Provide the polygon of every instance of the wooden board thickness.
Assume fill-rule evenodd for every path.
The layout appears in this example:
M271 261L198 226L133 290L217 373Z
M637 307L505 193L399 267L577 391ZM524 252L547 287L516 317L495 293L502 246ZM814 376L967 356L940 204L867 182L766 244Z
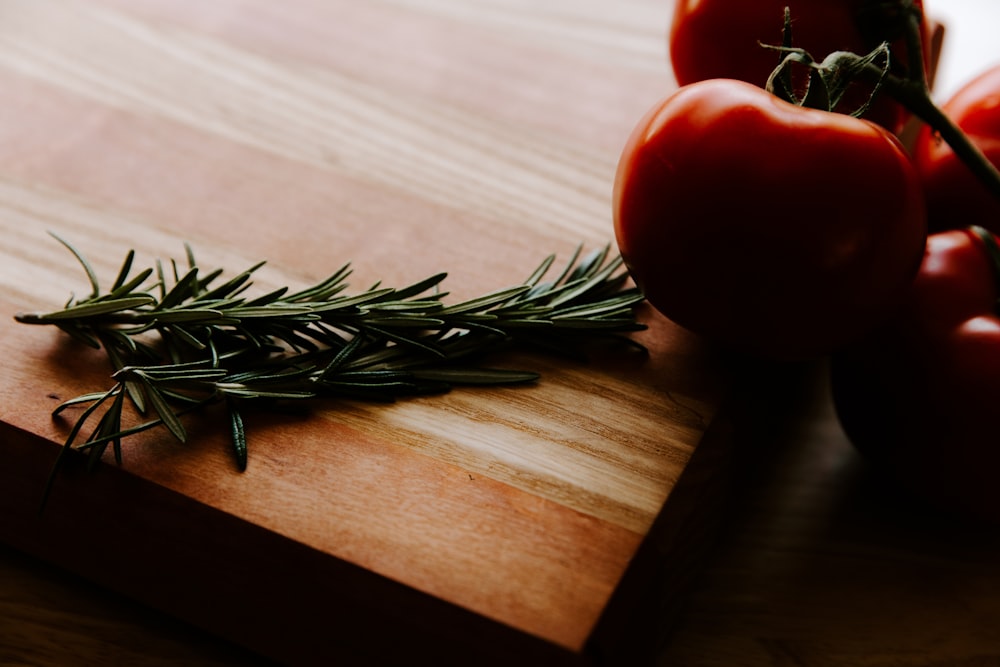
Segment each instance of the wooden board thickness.
M445 269L455 299L519 283L551 251L567 259L579 242L593 248L612 241L610 197L617 154L635 120L672 86L664 57L668 2L548 3L387 0L379 2L224 0L13 0L4 4L0 26L0 157L0 345L6 363L0 379L0 538L286 662L305 662L340 653L381 655L419 650L449 661L470 651L503 662L526 654L571 662L594 659L618 636L650 565L685 541L709 488L698 474L715 470L708 441L729 383L719 363L690 336L649 311L646 357L614 353L585 364L526 357L515 360L543 373L535 387L469 390L382 406L346 402L301 412L249 415L250 465L236 473L219 414L191 418L187 445L158 432L126 442L124 466L60 477L44 515L36 515L38 497L69 424L49 414L61 400L109 386L105 362L54 331L15 324L13 313L53 309L88 286L73 258L45 233L52 230L78 247L110 282L129 248L144 262L183 256L186 241L203 264L240 270L266 258L258 288L308 284L351 261L354 285L404 284Z

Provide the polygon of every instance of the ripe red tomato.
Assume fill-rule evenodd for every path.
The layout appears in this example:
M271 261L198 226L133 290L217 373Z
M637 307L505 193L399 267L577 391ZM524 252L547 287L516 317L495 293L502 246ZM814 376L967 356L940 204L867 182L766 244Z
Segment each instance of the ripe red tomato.
M940 139L931 129L925 126L917 137L913 158L924 185L927 198L929 227L934 231L978 225L1000 233L1000 201L987 190L945 142ZM972 80L951 97L941 108L958 126L994 165L1000 165L1000 66L996 66Z
M997 417L1000 404L1000 325L996 260L990 258L982 236L967 229L935 233L928 238L923 264L903 308L888 324L832 356L831 379L835 407L845 432L858 449L881 468L924 497L951 508L1000 522L1000 437L997 432Z
M822 355L868 331L902 296L920 264L925 236L923 198L915 171L896 138L875 124L848 116L794 106L750 84L732 80L711 80L685 86L655 106L633 131L620 159L614 188L614 225L619 248L633 276L653 306L676 323L723 345L769 358L798 359Z
M885 20L887 3L883 0L763 0L737 2L730 0L677 0L669 34L670 59L677 81L680 86L711 78L735 78L763 87L781 56L759 44L781 45L784 10L787 5L791 10L793 45L805 49L818 61L835 51L851 51L863 56L884 41L892 42L893 62L902 68L907 60L897 27L890 27ZM909 117L908 113L887 97L876 101L865 116L898 134ZM855 108L860 107L871 90L858 89L855 94L844 101Z

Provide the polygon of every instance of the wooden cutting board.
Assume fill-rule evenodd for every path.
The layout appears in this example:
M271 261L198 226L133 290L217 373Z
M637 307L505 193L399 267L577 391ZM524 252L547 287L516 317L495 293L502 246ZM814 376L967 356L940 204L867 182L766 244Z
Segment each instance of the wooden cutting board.
M516 362L543 373L536 386L468 390L381 406L345 401L305 411L248 415L249 468L240 474L230 457L226 420L215 412L187 419L188 444L152 432L126 441L123 467L109 461L91 475L70 471L60 476L44 514L37 513L42 487L71 422L49 414L63 399L111 386L104 359L53 330L14 323L17 312L52 310L89 289L84 273L48 230L74 243L109 284L130 247L144 266L159 258L183 258L186 241L204 265L241 270L264 258L258 287L306 286L351 261L353 286L402 285L444 270L454 299L520 283L551 252L567 260L579 242L594 248L612 241L610 195L619 150L637 118L673 86L664 55L670 3L652 1L322 0L6 0L0 9L0 346L0 539L287 663L328 663L334 656L389 661L432 656L441 663L612 661L641 617L641 592L673 590L714 498L725 440L719 409L730 385L720 362L688 334L646 310L648 357L614 351L586 363L521 356Z

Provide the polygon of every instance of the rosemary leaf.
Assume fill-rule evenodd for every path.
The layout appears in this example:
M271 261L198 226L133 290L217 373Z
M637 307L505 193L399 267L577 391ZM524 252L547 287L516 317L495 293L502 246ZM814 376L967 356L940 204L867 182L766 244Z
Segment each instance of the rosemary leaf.
M347 288L346 279L351 273L350 265L346 264L325 280L310 288L305 289L288 296L286 300L293 303L301 301L312 302L328 301L334 296Z
M525 284L531 287L535 287L544 276L550 269L556 258L557 257L553 254L547 257L525 281Z
M67 455L72 449L73 443L91 415L103 405L108 399L121 391L121 386L116 386L100 395L88 394L86 398L91 403L74 424L57 456L44 487L40 504L39 511L44 507L51 492L58 471L64 463ZM56 415L65 407L74 402L69 401L56 408L52 415ZM120 438L122 433L116 433L109 436L113 438Z
M91 442L107 437L111 438L96 447L91 448L88 459L88 468L92 470L103 454L108 444L113 443L116 461L120 464L122 456L121 451L121 442L119 434L121 430L121 424L125 393L120 391L112 402L110 407L102 416L94 432L87 440Z
M187 438L186 430L165 397L163 395L148 378L142 378L142 385L145 390L151 406L167 428L175 438L181 442L185 442Z
M135 378L144 379L160 383L181 382L189 382L197 380L219 380L227 375L227 370L216 368L185 368L178 365L172 365L159 368L153 367L136 368L127 367L116 373L112 377L118 380L122 380Z
M436 288L440 285L447 276L447 273L439 273L412 284L410 286L393 291L395 299L410 299L411 297L419 295ZM439 293L435 295L438 299L445 295Z
M53 410L52 415L55 416L59 414L65 409L69 407L87 403L99 402L106 399L114 390L109 391L95 392L78 396L63 402Z
M195 295L198 283L198 270L196 267L190 269L181 279L177 281L169 291L163 295L160 301L153 310L164 311L172 308ZM174 268L176 273L176 264L172 263Z
M218 382L216 387L222 394L231 397L258 398L281 399L290 399L295 400L312 398L316 396L316 392L310 391L282 390L278 389L265 389L238 383L224 382Z
M482 368L429 368L411 371L416 378L428 380L434 380L451 384L468 385L484 385L488 386L531 383L536 381L541 377L537 372Z
M163 324L168 323L182 323L189 322L217 324L222 323L235 323L239 319L219 309L191 307L189 308L175 307L167 309L146 311L139 316L145 319Z
M366 327L413 329L435 329L446 325L446 320L437 318L427 317L410 313L403 313L397 316L383 315L373 312L371 316L366 319Z
M203 277L199 279L197 287L198 299L202 299L203 295L207 301L222 300L223 299L214 299L206 293L208 286L224 273L224 269L218 268L211 271ZM190 268L194 268L193 264Z
M108 328L97 331L97 336L107 351L116 370L123 367L125 363L116 363L119 359L117 349L122 349L125 353L135 355L138 351L138 345L134 338L130 336L118 329Z
M86 345L95 349L100 349L101 345L99 341L90 332L71 321L66 321L62 322L53 322L58 328L66 333L72 338ZM26 319L20 319L23 317L32 317L19 314L15 319L18 321L26 323L43 323L39 321L32 322Z
M229 411L232 440L238 468L241 472L246 470L248 461L247 458L247 443L244 422L236 400L230 397L227 401L227 406Z
M155 298L149 295L137 296L103 300L87 301L66 308L60 311L39 315L21 315L17 320L23 323L35 323L39 324L54 323L63 320L78 320L133 310L137 308L155 303Z
M378 335L388 341L400 344L410 348L418 352L422 352L437 357L443 357L444 353L440 349L432 340L406 335L392 328L375 326L365 326L366 333Z
M179 341L184 343L193 349L198 350L204 350L207 346L207 342L203 342L187 328L181 325L175 323L168 325L167 328L172 335L176 337Z
M111 289L112 294L122 288L128 278L136 254L134 250L129 250L117 277ZM138 282L140 283L146 278L144 278ZM100 291L95 289L95 293Z
M390 288L373 288L372 290L352 296L340 297L324 302L320 302L311 307L315 313L335 311L349 310L377 301L385 296L394 294L394 290ZM300 300L290 302L299 304Z
M243 306L249 308L260 307L264 307L279 301L288 291L288 287L281 287L271 292L246 302Z
M554 282L553 285L558 285L563 284L568 281L570 276L578 264L579 258L583 250L583 245L579 244L575 249L573 254L563 270Z
M96 274L89 262L73 245L59 236L50 232L50 235L68 249L75 257L81 265L87 276L92 289L91 298L97 297L101 293L99 282Z
M441 311L442 315L452 315L469 312L485 310L498 304L504 303L510 299L519 297L531 288L526 285L522 285L501 290L445 308Z
M241 320L247 319L274 318L288 318L293 317L300 318L319 319L318 315L313 312L313 308L308 306L283 303L273 303L255 307L247 305L231 308L226 312L230 317Z
M338 350L334 356L323 369L317 378L321 379L334 374L341 370L346 362L360 349L364 341L363 336L356 336Z
M209 291L201 295L201 299L212 299L231 298L242 291L241 290L249 286L252 274L264 266L265 262L261 261L228 281L224 284ZM205 289L210 281L206 280L200 283L201 289ZM218 270L212 274L213 278L222 274L222 270Z
M108 298L121 298L132 294L140 286L144 284L152 273L152 269L148 268L124 284L116 284L115 288L108 294Z

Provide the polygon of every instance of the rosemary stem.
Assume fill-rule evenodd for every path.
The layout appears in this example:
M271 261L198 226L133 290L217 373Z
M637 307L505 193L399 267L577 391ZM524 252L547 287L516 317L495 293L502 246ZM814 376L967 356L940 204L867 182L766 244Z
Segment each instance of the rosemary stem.
M537 381L538 373L477 365L484 355L504 352L516 343L531 343L534 350L571 355L579 346L602 339L639 346L622 335L645 328L634 316L643 294L629 284L621 257L609 257L610 245L581 258L578 251L560 275L550 283L541 281L554 259L549 256L524 283L448 306L437 289L444 273L397 290L378 286L353 296L344 296L346 266L328 279L288 297L286 287L251 299L243 295L258 264L215 288L209 284L223 273L218 269L200 279L189 247L189 271L169 285L162 271L145 270L131 278L132 250L109 293L102 293L94 271L78 251L58 237L84 267L93 289L90 295L50 313L18 313L14 318L23 324L53 324L82 343L104 349L114 370L112 390L72 398L56 408L56 415L73 406L88 405L74 425L58 459L57 469L70 449L90 451L92 463L98 461L111 442L119 459L121 439L164 425L182 443L188 436L178 417L227 400L238 467L246 468L246 437L237 404L334 397L381 401L447 391L454 386L510 386ZM155 418L133 426L123 426L122 408L127 396L138 414L153 410ZM90 437L77 444L77 435L99 408L102 412Z

